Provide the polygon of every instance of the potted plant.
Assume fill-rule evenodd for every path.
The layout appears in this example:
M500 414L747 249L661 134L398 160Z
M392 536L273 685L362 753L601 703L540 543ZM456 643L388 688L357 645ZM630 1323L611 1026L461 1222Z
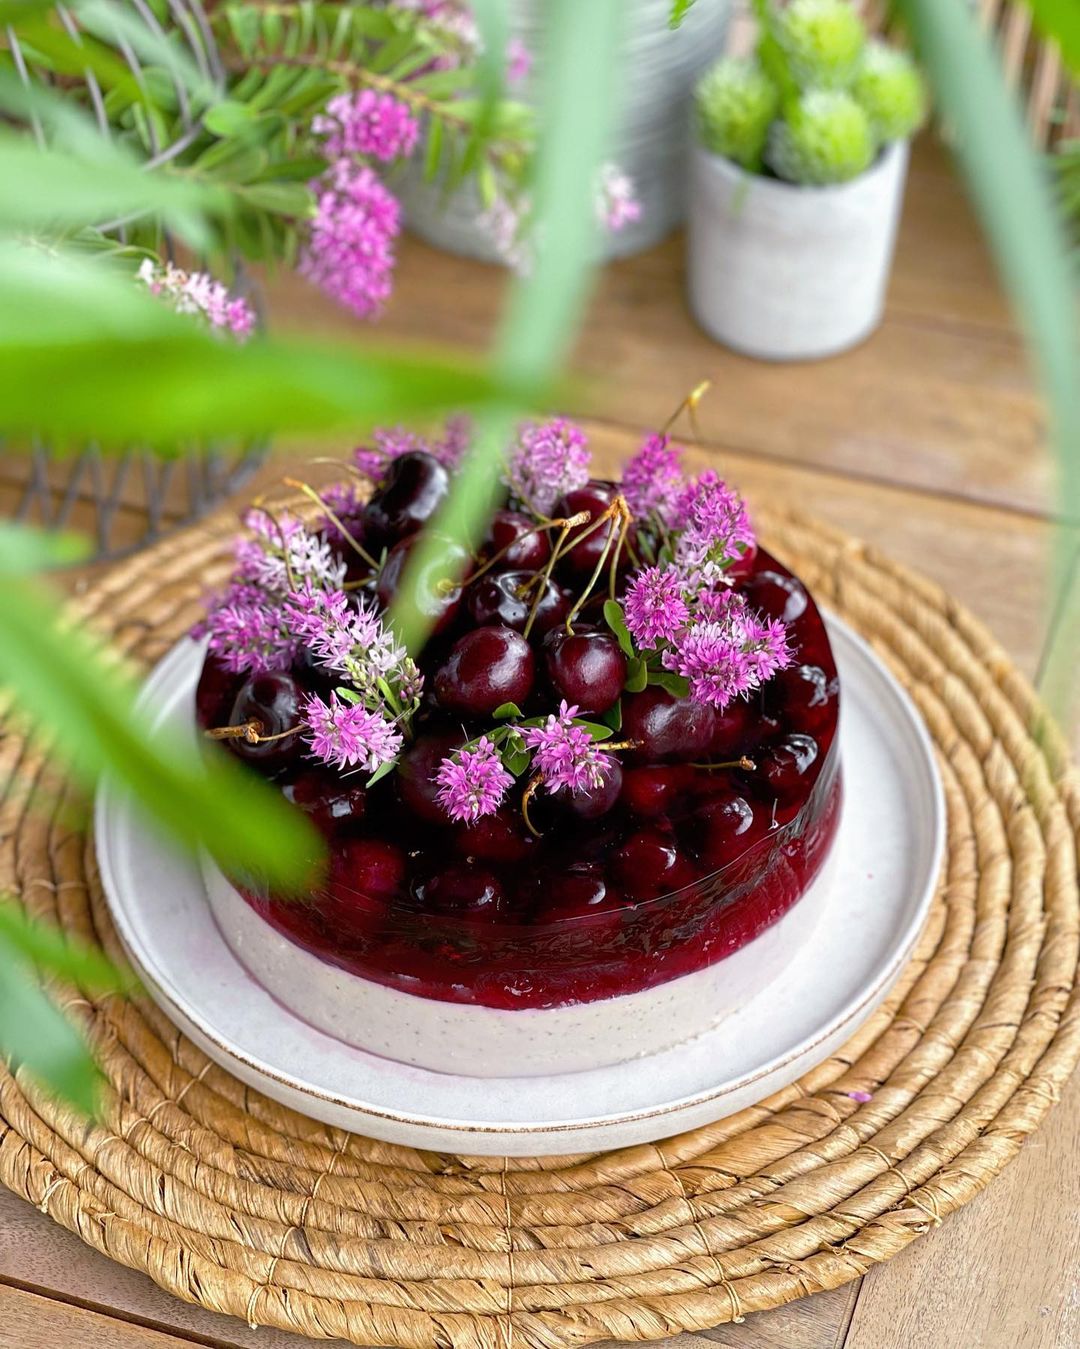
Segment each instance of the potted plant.
M907 170L909 138L925 119L926 99L922 78L909 56L879 41L868 41L862 20L847 0L794 0L782 10L760 4L761 33L753 57L721 59L703 78L696 89L688 241L688 298L697 320L712 337L748 355L777 360L813 359L841 352L866 338L880 322Z

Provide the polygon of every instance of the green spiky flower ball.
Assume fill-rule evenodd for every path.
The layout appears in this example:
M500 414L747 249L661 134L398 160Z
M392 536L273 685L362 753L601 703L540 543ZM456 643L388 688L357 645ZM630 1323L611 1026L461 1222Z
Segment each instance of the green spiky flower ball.
M776 13L776 35L788 58L793 76L801 88L845 88L853 74L865 43L865 29L858 14L848 0L793 0L790 4Z
M779 112L780 96L776 86L755 61L749 59L727 58L718 62L702 79L696 91L697 118L703 145L713 153L727 157L748 170L760 169L770 125Z
M767 162L780 177L792 182L813 185L824 185L844 182L857 176L869 167L876 154L877 144L867 114L849 93L838 90L815 89L802 94L787 118L773 124L766 153Z
M877 139L882 143L905 139L918 129L925 119L927 108L926 90L921 76L913 61L904 53L879 42L872 42L866 49L859 63L850 91L868 116Z

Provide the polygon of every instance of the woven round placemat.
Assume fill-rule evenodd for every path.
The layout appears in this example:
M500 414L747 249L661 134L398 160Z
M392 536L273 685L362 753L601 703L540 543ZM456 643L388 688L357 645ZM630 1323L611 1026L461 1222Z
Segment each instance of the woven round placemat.
M44 1098L23 1072L0 1075L0 1179L107 1256L145 1272L177 1296L258 1324L378 1346L542 1347L658 1337L720 1323L855 1279L969 1200L1010 1161L1056 1099L1080 1052L1078 1004L1077 782L1058 734L1042 721L1031 690L984 628L940 590L852 539L799 517L775 514L760 519L768 542L827 603L864 634L910 690L938 746L949 812L948 852L940 891L918 951L889 1002L845 1048L793 1086L737 1116L656 1144L572 1158L498 1159L434 1155L372 1141L307 1120L252 1092L207 1059L148 1001L94 998L55 984L56 997L86 1028L111 1084L102 1119L90 1124ZM120 957L84 829L85 805L10 721L0 743L0 890L13 889L30 910ZM80 601L76 609L137 662L153 663L197 616L201 593L222 576L232 519L217 518L115 570Z

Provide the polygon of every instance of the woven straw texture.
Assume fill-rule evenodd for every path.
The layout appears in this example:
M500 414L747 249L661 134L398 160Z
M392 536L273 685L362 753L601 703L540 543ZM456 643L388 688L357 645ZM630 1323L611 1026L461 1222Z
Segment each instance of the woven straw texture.
M855 541L798 517L760 514L767 541L827 603L867 637L912 693L938 746L950 817L946 869L926 933L894 996L849 1045L794 1086L740 1115L661 1143L577 1158L497 1160L418 1153L322 1127L255 1094L210 1062L148 1002L93 1001L57 984L55 994L91 1035L112 1086L101 1122L89 1125L41 1097L22 1073L0 1077L0 1179L90 1244L189 1301L260 1324L370 1345L507 1349L655 1338L716 1324L857 1278L968 1201L1011 1160L1051 1106L1080 1054L1078 1004L1077 783L1055 731L1040 725L1031 690L982 627L938 589ZM0 742L0 888L19 893L28 909L118 956L78 798L12 723ZM196 616L200 593L220 576L232 522L219 518L113 571L77 607L135 661L154 662Z

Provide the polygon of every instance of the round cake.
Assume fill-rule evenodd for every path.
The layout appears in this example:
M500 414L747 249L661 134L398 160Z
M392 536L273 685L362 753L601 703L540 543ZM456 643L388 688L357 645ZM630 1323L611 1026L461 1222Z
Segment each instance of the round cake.
M419 542L447 496L467 435L459 420L434 440L388 431L354 454L345 482L302 486L311 512L260 505L248 513L229 590L211 600L195 714L203 732L277 785L327 841L319 878L306 896L274 895L255 878L229 881L207 861L209 896L224 937L254 977L303 1018L354 1045L416 1066L476 1075L524 1075L586 1069L651 1053L698 1034L777 978L813 931L815 879L829 856L840 809L837 673L824 623L804 585L757 543L742 500L711 470L689 479L668 436L649 436L616 483L592 477L585 435L569 421L524 425L507 453L506 500L474 554L451 542L421 555ZM414 659L396 636L403 598L425 615L431 635Z

